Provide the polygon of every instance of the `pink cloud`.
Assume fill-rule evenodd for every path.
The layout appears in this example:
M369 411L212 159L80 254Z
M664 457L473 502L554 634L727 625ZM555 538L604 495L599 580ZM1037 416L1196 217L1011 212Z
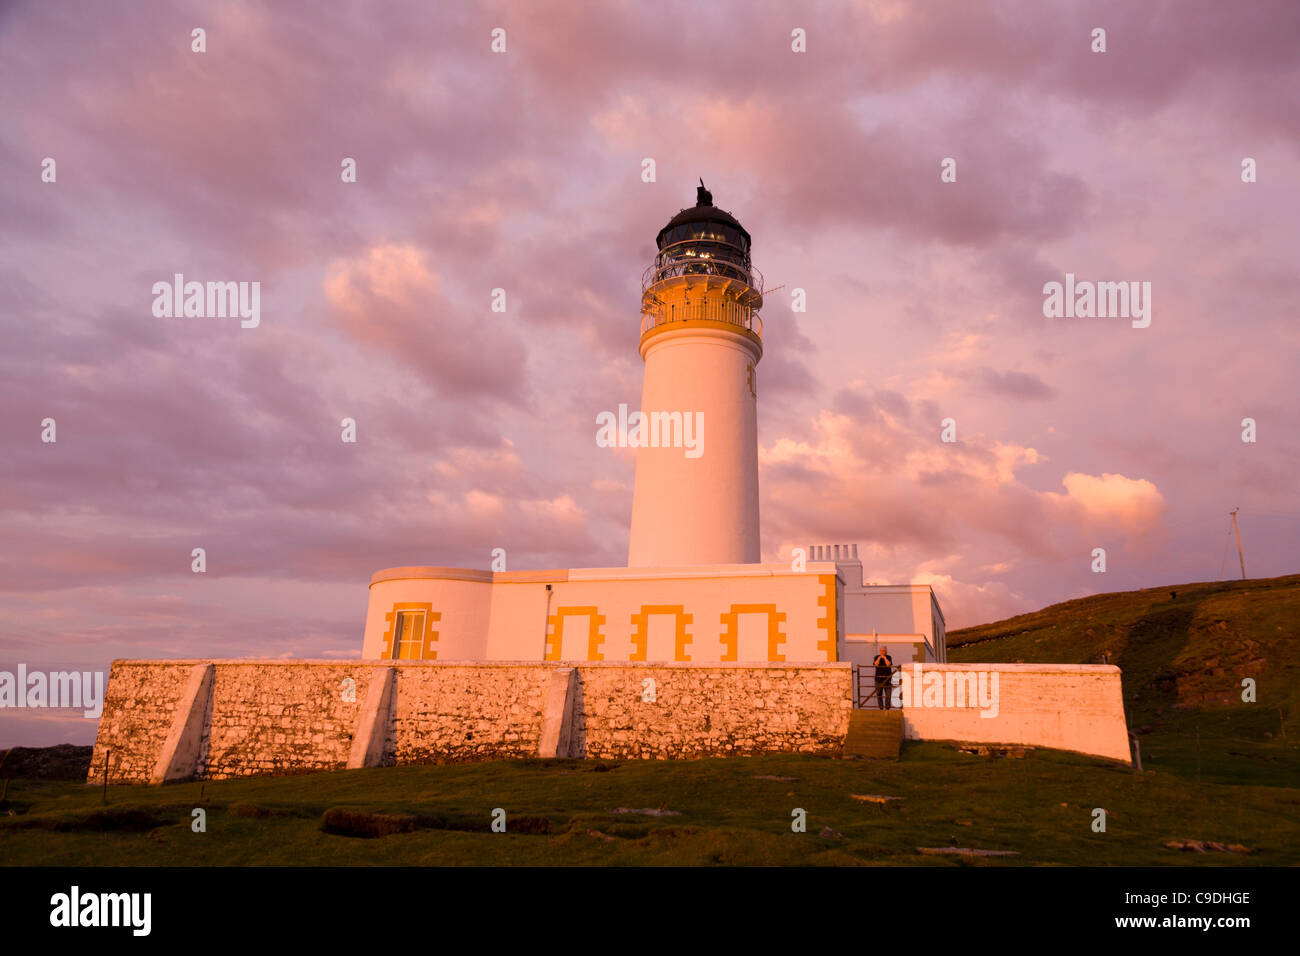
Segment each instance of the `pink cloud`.
M648 5L506 3L280 8L238 4L207 12L209 53L188 51L196 6L15 3L0 12L0 166L0 313L6 317L0 384L0 637L14 654L100 655L345 653L356 645L369 573L393 564L486 564L492 546L506 547L512 568L611 565L625 560L633 458L594 445L594 415L639 398L638 287L659 227L691 198L698 175L747 226L769 285L759 380L765 556L811 541L860 541L875 580L933 580L952 622L971 623L1089 592L1215 576L1228 509L1238 506L1252 574L1295 571L1298 334L1294 322L1300 71L1293 49L1300 11L1293 3L1215 4L861 3L799 10L810 52L790 53L791 11L779 3ZM1043 321L1040 287L1065 272L1154 281L1158 311L1151 329ZM257 331L151 317L149 285L174 273L263 282L266 316ZM1104 544L1112 560L1104 580L1087 570L1090 549ZM188 571L193 546L209 549L208 576ZM1109 52L1086 51L1095 24L1108 28ZM42 157L58 157L58 184L39 182ZM1260 182L1240 183L1239 161L1258 158ZM507 28L509 53L490 53L489 30ZM939 182L939 159L957 158L958 182ZM338 440L343 416L359 422L356 446ZM39 442L44 417L58 419L58 444ZM1240 442L1244 416L1259 420L1259 442ZM342 157L358 160L358 182L340 181ZM958 421L957 443L938 440L946 417ZM791 289L807 291L808 312L791 312ZM495 287L506 288L508 312L489 311ZM641 182L643 158L656 158L657 181Z

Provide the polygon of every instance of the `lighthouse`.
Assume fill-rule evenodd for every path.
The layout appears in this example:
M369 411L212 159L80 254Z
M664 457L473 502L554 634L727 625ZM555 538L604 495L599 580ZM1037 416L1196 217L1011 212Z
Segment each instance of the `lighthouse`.
M760 562L760 543L757 450L757 367L762 355L761 325L762 275L751 264L751 236L734 216L713 205L712 195L700 181L696 206L682 210L657 233L655 258L643 276L639 352L645 364L641 412L651 440L638 442L628 567L676 567L717 564L750 564ZM679 421L698 423L693 453L688 456L670 434Z
M879 648L886 646L897 662L941 663L946 655L943 617L930 585L866 585L856 547L841 543L793 550L761 563L757 435L758 365L762 357L764 280L751 261L751 235L733 215L717 207L702 181L693 207L680 210L657 233L655 254L643 273L639 351L645 365L640 408L599 412L598 444L636 449L635 482L627 566L559 569L456 568L434 564L385 568L372 575L362 652L363 660L489 662L709 665L854 663L869 670ZM623 692L625 676L611 668L605 685L589 674L580 678L588 701ZM557 671L546 698L571 700L575 669ZM815 498L822 490L811 483L805 493ZM397 684L411 687L405 670ZM846 692L834 707L850 703Z

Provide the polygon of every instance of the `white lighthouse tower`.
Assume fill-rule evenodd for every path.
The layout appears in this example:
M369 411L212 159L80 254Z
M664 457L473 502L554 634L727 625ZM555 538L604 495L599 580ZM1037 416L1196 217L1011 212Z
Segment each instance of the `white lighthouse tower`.
M756 397L756 367L762 356L761 332L762 276L751 266L751 236L733 216L713 205L711 193L700 183L695 207L682 210L657 234L657 257L644 275L640 350L645 366L641 411L652 440L638 447L628 561L630 567L757 563L760 559ZM663 437L680 422L699 425L691 453Z
M429 565L386 568L372 576L362 653L363 660L566 663L546 677L545 699L570 717L547 717L540 752L556 755L580 701L599 699L643 672L608 668L690 665L745 669L746 664L787 665L856 664L872 675L876 651L887 646L897 663L945 661L945 624L930 585L866 585L855 545L815 545L799 561L795 552L763 565L760 544L757 427L757 366L762 356L763 277L751 265L751 236L731 214L717 208L702 182L695 206L680 211L658 232L656 253L643 278L639 352L645 365L641 408L599 413L597 441L636 447L636 471L628 567L490 570ZM742 722L768 733L760 713L792 710L766 707L759 713L743 707ZM831 685L837 715L849 704L849 683ZM406 668L391 693L412 695L416 673ZM654 678L676 687L683 671L655 670ZM580 675L581 662L599 662L607 669ZM531 687L539 672L521 671L519 687ZM491 707L495 688L482 692L482 705ZM589 747L594 722L585 725Z

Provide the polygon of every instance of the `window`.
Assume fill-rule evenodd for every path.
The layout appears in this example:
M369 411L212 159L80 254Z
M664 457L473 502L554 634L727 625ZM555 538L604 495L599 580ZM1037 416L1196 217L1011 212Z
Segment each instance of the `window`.
M391 612L385 615L386 627L380 652L381 659L402 660L434 660L438 658L437 643L439 637L438 624L442 616L441 611L434 611L431 603L404 602L394 604Z
M398 612L395 628L394 648L393 659L416 660L423 658L425 635L426 612L422 610Z

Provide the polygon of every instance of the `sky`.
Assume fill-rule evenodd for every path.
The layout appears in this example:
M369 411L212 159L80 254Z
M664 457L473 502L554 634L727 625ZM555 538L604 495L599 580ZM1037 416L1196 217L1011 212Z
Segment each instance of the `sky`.
M1239 576L1229 512L1237 507L1248 575L1262 577L1300 571L1299 454L1300 4L1214 2L530 2L516 3L0 3L0 670L106 670L113 658L357 657L372 572L404 564L486 568L501 547L510 569L625 566L635 450L598 446L596 415L640 404L639 286L660 226L694 199L699 178L753 236L753 261L767 278L758 396L763 560L784 561L807 543L858 543L868 582L932 584L952 630L1093 593ZM1044 285L1076 279L1151 283L1149 327L1118 317L1046 317ZM260 282L260 319L156 316L154 285L179 273L194 281ZM95 722L67 711L0 711L0 746L92 742ZM356 442L342 441L342 419L356 421Z

